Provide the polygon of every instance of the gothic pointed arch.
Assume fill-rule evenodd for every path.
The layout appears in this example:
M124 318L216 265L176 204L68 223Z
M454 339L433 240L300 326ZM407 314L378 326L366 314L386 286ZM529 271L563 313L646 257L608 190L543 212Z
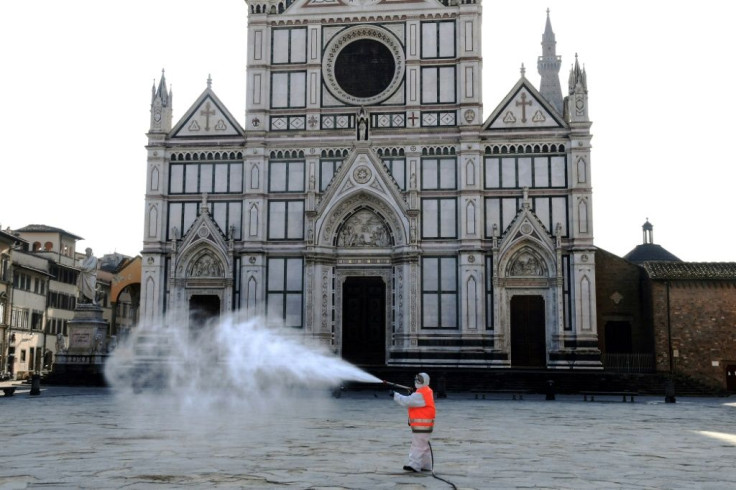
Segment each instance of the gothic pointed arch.
M386 200L364 188L348 195L327 210L316 235L316 240L320 245L335 246L339 242L349 239L349 228L353 227L353 233L358 233L354 228L359 224L365 227L361 237L354 237L355 241L350 243L363 243L363 246L388 247L398 246L406 244L408 240L405 223L401 216L397 212Z
M387 223L384 217L369 206L360 206L347 216L339 225L334 236L333 243L336 247L351 248L383 248L395 246L395 241L390 227Z
M550 268L548 262L538 249L531 244L524 244L511 255L506 263L505 273L506 277L548 277Z
M186 267L186 277L191 278L224 278L225 266L218 254L209 247L200 247L191 257Z
M208 207L205 201L202 206L199 216L187 231L179 244L175 243L175 277L179 279L195 280L206 279L232 279L232 261L225 235L209 214Z
M557 270L557 263L554 239L534 213L527 198L523 204L517 215L504 233L499 248L500 256L499 273L508 278L550 278L555 277Z

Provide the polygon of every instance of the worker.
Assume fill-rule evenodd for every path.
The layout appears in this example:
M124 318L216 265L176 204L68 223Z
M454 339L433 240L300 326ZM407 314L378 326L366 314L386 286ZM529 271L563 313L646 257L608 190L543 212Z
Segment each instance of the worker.
M429 385L430 379L427 373L418 373L414 380L416 391L407 396L393 392L394 401L400 405L408 408L409 424L412 431L412 440L409 455L408 465L402 466L404 470L413 472L432 471L432 461L429 441L433 429L435 416L435 405L433 392Z

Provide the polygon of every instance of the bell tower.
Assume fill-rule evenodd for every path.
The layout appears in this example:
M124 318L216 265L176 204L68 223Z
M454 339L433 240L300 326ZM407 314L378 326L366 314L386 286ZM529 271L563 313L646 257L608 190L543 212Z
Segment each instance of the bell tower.
M557 110L561 115L563 111L563 101L559 75L561 64L561 57L556 54L556 42L555 35L552 29L548 8L545 30L542 41L542 55L538 59L538 71L541 76L540 87L540 92Z

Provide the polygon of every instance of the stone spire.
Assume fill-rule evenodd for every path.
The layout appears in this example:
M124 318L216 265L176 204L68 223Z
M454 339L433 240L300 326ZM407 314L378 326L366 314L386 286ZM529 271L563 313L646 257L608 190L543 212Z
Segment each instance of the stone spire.
M578 59L578 56L576 52L575 58L575 62L571 70L569 77L569 94L571 95L577 92L587 94L587 76L584 68L581 69Z
M575 58L575 62L570 72L569 79L569 95L566 99L567 103L567 117L570 122L588 122L588 99L587 76L584 68L581 68L576 53Z
M157 89L156 87L155 80L152 89L150 132L167 132L171 130L172 124L172 110L173 92L166 87L166 83L164 71L162 69L162 75Z
M538 59L538 71L541 76L540 87L540 94L557 109L560 114L563 114L563 100L559 76L561 65L561 57L556 55L556 44L555 35L552 29L548 8L545 30L541 44L543 53Z

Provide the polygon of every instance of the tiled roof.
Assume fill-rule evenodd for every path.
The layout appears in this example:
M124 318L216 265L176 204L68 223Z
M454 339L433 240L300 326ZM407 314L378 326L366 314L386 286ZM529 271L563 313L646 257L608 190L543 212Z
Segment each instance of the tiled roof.
M643 263L642 265L651 279L660 280L674 279L681 280L736 280L736 262L661 262L653 261Z
M62 229L41 224L32 224L16 230L14 231L21 232L25 232L30 233L34 232L57 233L63 234L70 237L74 238L78 240L82 240L83 238L75 235Z
M637 264L641 264L648 261L680 261L680 259L659 245L648 243L639 245L623 257L624 259Z
M15 242L19 242L28 243L27 240L15 235L12 231L6 231L0 230L0 239L2 239L11 243Z

